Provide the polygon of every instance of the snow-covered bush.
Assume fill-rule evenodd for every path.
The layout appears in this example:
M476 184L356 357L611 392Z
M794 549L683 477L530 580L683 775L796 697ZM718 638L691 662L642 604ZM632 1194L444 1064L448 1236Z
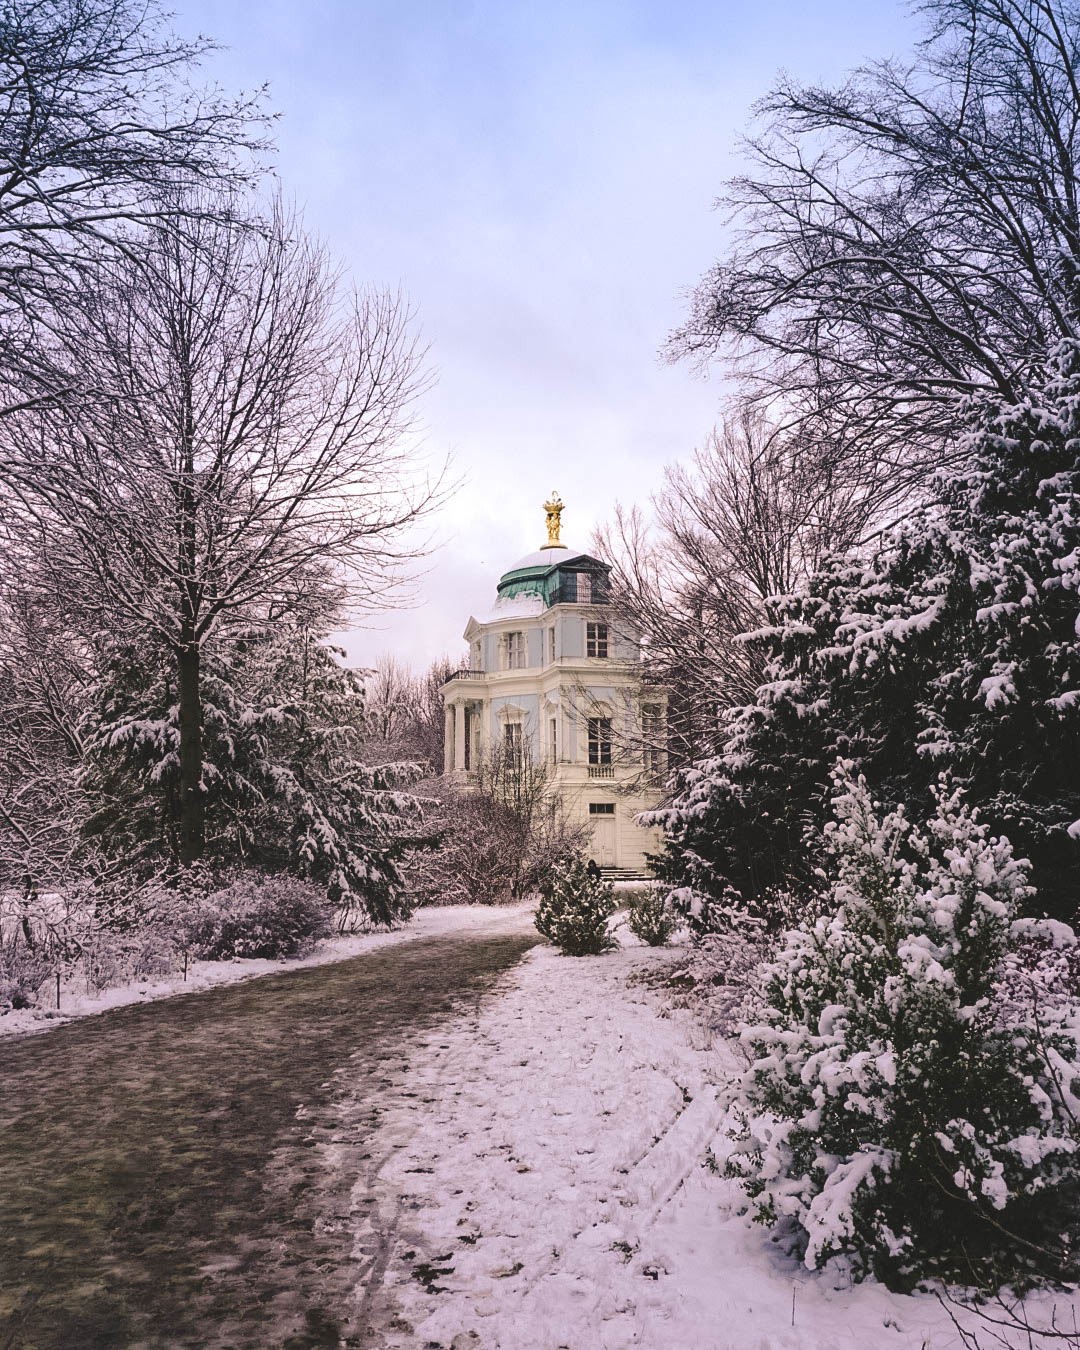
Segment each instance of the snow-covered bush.
M643 942L651 946L665 946L670 939L677 925L677 919L672 912L662 891L651 889L643 895L634 899L630 905L627 920L630 931Z
M598 955L614 946L615 942L608 928L608 920L616 907L613 886L590 871L581 854L571 854L556 864L541 884L541 900L536 913L535 924L539 931L569 956Z
M259 877L246 874L238 877L229 887L210 896L193 922L190 937L190 951L203 959L218 960L240 957L276 958L299 954L331 932L331 912L325 893L316 884L289 877Z
M727 930L735 916L745 910L738 892L721 881L716 896L690 885L673 888L668 895L668 907L686 926L694 939L699 941L707 935Z
M938 787L936 815L922 831L898 811L881 816L864 783L842 767L835 775L834 819L825 832L833 879L824 913L814 923L791 931L767 970L764 996L741 1035L753 1061L736 1089L737 1135L728 1170L742 1178L757 1220L792 1227L806 1264L813 1269L839 1253L849 1256L857 1277L870 1273L901 1289L931 1275L983 1287L1076 1277L1080 1218L1080 1159L1078 1155L1080 1011L1067 995L1041 1004L1022 999L1010 978L1019 946L1036 935L1056 947L1075 943L1070 928L1016 917L1029 894L1026 865L942 784Z
M732 1035L745 1016L751 1003L761 990L761 972L773 949L775 941L762 920L743 915L737 917L722 930L703 935L693 943L686 963L674 972L674 980L685 989L697 1016L710 1030L721 1036Z
M55 970L55 962L43 951L34 949L21 942L15 942L8 944L0 944L0 1013L10 1008L18 1009L28 1007L35 1003L38 992Z
M166 977L176 968L178 952L171 927L161 923L147 923L122 931L88 926L80 949L77 963L72 963L73 972L77 964L88 993L124 984L131 981Z

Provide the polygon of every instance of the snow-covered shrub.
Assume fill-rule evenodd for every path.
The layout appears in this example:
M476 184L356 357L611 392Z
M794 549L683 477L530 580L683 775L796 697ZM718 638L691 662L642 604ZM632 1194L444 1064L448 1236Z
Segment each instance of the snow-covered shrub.
M817 896L805 890L795 894L778 886L766 886L749 899L730 885L718 880L715 893L692 886L679 886L670 891L668 898L669 907L687 927L696 944L716 935L725 938L757 934L762 931L777 932L792 926L816 911Z
M734 917L744 910L740 895L733 888L721 882L717 896L689 885L677 887L668 893L668 907L687 927L695 940L700 940L709 934L725 931L730 925Z
M1018 1016L1035 1007L1044 1015L1048 1010L1055 1014L1080 1004L1080 941L1070 940L1071 928L1048 920L1035 923L1014 925L1016 942L1005 958L1001 975L995 986L995 997L1004 1009L1010 1009Z
M170 929L158 922L134 927L124 932L104 928L88 929L79 956L78 965L88 993L134 981L166 977L176 968L177 953Z
M0 945L0 1011L25 1008L35 1003L40 989L55 971L56 965L46 952L28 947L23 941Z
M676 980L688 990L689 999L701 1021L718 1035L731 1035L743 1019L752 1001L761 992L761 971L773 949L774 941L762 920L740 914L721 930L703 935L693 943L687 962L676 973Z
M630 903L627 921L631 932L642 941L651 946L665 946L670 939L678 923L667 903L667 899L661 891L651 889Z
M567 955L578 956L598 954L614 946L615 942L608 928L608 920L616 907L612 885L590 872L582 855L572 853L555 865L541 884L541 900L534 919L537 929Z
M203 959L220 960L234 957L255 958L276 958L299 954L331 932L331 911L324 891L315 884L290 877L264 877L243 873L227 888L212 895L192 923L190 951Z
M1030 895L1026 865L942 784L937 790L937 812L924 831L910 824L901 810L881 817L864 783L842 769L835 774L834 820L825 832L833 879L825 911L814 923L791 931L766 972L765 995L741 1035L753 1061L736 1089L737 1132L728 1170L742 1178L757 1220L792 1226L806 1264L813 1269L839 1253L849 1255L857 1277L870 1273L903 1289L930 1275L983 1286L1075 1277L1080 1229L1080 1158L1078 1154L1080 1011L1068 996L1039 1005L1023 999L1009 983L1019 945L1038 934L1053 947L1075 943L1071 929L1016 917Z

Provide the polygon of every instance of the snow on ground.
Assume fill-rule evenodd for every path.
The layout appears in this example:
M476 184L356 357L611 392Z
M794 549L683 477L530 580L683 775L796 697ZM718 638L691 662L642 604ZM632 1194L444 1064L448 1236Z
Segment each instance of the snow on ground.
M166 977L142 980L92 993L80 992L78 983L62 985L60 1010L45 1007L15 1010L0 1014L0 1037L43 1031L68 1021L129 1004L157 1000L287 970L345 960L374 949L416 939L474 932L498 932L521 927L522 916L531 912L531 905L504 907L469 905L419 909L407 925L391 931L340 935L320 942L305 956L289 959L236 959L229 961L191 961L186 980L180 971Z
M380 1093L343 1104L337 1139L342 1149L365 1148L366 1173L354 1189L350 1210L358 1272L357 1317L380 1346L457 1350L624 1350L946 1350L961 1344L946 1314L931 1295L900 1297L871 1282L853 1286L842 1269L813 1274L780 1251L762 1228L750 1228L738 1212L741 1191L704 1165L722 1122L716 1088L736 1065L729 1047L711 1048L689 1012L670 1008L662 994L627 978L671 959L671 954L629 945L598 958L568 959L547 946L534 949L502 982L497 993L409 1049L408 1062L389 1068ZM327 1219L340 1231L341 1214Z

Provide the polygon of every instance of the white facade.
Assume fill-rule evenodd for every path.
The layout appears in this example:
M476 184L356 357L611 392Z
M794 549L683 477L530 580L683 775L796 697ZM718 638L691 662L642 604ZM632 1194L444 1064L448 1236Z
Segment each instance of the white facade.
M547 765L548 781L570 819L591 829L591 855L601 867L634 872L646 870L646 854L660 851L661 832L636 825L635 815L656 804L663 767L656 729L665 723L664 693L642 684L639 641L620 629L606 601L608 567L591 556L557 545L528 555L502 576L494 609L480 621L471 617L464 633L470 649L470 669L456 672L442 689L446 714L445 771L467 788L496 754L505 761Z

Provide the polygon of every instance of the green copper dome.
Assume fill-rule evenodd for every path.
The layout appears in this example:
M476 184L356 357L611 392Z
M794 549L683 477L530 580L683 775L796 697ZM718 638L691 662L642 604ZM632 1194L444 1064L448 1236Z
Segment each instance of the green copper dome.
M551 603L551 596L558 584L558 569L561 563L584 556L580 552L563 547L552 547L536 551L520 559L500 577L497 588L499 598L533 595L541 597L547 605Z
M544 547L521 558L500 577L497 588L499 602L526 597L540 598L546 606L563 602L578 602L605 602L609 567L598 559L562 544L560 537L560 524L564 503L555 491L545 505L548 542ZM588 574L579 586L578 573ZM597 584L592 583L592 576L597 576Z
M576 576L579 571L597 575L599 584L594 588L590 587L590 596L598 601L609 569L606 564L583 552L565 547L550 547L531 553L520 559L500 577L497 588L499 600L528 596L539 597L547 607L562 600L573 600L577 598Z

